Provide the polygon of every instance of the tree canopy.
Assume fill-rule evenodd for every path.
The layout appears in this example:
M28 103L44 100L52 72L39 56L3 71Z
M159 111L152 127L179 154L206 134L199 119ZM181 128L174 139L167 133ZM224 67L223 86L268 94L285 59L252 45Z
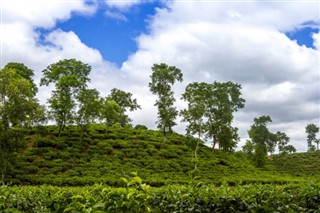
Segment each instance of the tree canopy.
M172 126L176 125L175 120L178 114L178 110L174 106L175 99L173 95L172 86L176 81L181 82L183 81L183 75L180 69L179 69L174 66L169 66L166 64L163 63L159 64L154 64L152 68L151 81L149 84L149 88L153 95L158 95L158 99L155 104L158 109L158 122L157 120L158 128L164 133L164 140L167 132L172 132Z
M49 111L51 116L57 123L59 127L59 133L63 130L67 124L71 124L74 122L75 118L76 98L80 92L87 88L87 84L90 80L88 76L92 68L89 65L77 60L73 59L64 59L66 60L61 60L56 63L50 65L42 71L43 75L40 86L45 85L47 86L52 83L54 84L55 88L52 92L52 96L48 100L50 111Z
M319 150L319 148L320 138L317 138L317 132L318 134L320 129L316 124L312 123L310 124L308 124L305 129L307 134L308 150L311 151L315 149L315 146L311 143L316 143L317 147L317 150Z
M22 138L22 134L20 130L23 127L30 126L32 122L29 120L32 119L43 117L42 111L41 113L42 106L40 106L37 99L35 99L36 88L31 77L33 76L33 71L22 64L14 63L8 63L0 72L0 164L2 176L2 182L4 182L4 177L12 162L13 152L18 148ZM26 70L26 74L22 72Z

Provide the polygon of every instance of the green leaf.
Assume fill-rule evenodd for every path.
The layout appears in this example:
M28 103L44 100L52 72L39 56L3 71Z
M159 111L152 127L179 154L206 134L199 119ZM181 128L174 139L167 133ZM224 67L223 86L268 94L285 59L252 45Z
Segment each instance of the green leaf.
M55 210L59 210L60 208L60 204L56 203L54 203L54 208Z
M73 199L83 199L85 198L81 195L76 195L71 197Z
M123 177L119 179L122 180L126 185L128 182L128 180L126 178Z
M76 207L70 206L72 207L67 207L66 210L65 208L63 212L69 212L76 209L74 208Z

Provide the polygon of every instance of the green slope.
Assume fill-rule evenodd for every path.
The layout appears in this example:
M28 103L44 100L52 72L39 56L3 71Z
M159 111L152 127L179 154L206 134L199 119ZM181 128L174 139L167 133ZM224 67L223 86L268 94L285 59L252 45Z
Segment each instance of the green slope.
M294 177L310 177L308 178L316 177L320 177L320 151L313 151L315 152L300 153L296 153L288 155L278 155L272 156L271 160L269 161L270 165L270 167L274 171L278 172L280 174L288 174Z
M153 186L160 186L166 184L175 184L188 183L196 176L201 182L219 184L226 182L232 185L257 182L262 183L281 183L289 181L301 181L305 180L283 166L283 156L273 156L272 160L266 169L257 169L244 153L224 153L218 150L214 150L202 144L199 149L198 171L194 171L192 156L195 141L178 134L170 134L164 144L161 132L143 129L112 127L106 133L106 128L102 125L93 125L84 133L80 133L79 127L70 127L62 133L61 138L58 137L57 128L53 126L44 127L36 131L27 131L26 145L17 155L15 168L8 178L13 184L29 184L34 185L39 184L64 185L85 185L97 183L104 183L116 186L120 184L119 178L125 176L133 171L138 171L140 177L147 183ZM300 159L300 155L285 156L286 162L290 162L292 158L296 156ZM308 175L312 173L308 172L301 175ZM306 153L303 157L310 156ZM319 164L317 170L319 174Z

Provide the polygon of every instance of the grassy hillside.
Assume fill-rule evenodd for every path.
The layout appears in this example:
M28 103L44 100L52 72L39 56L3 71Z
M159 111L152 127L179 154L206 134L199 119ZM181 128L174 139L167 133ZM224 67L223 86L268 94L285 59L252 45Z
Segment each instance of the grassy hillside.
M272 158L270 161L270 165L273 170L281 174L288 174L294 177L308 177L310 178L320 176L320 151L313 151L315 152L300 153L296 153L288 155L278 155L272 156Z
M162 134L158 131L148 130L141 128L126 128L114 127L107 129L102 125L93 125L85 132L81 134L78 127L70 127L63 132L59 139L57 127L49 126L27 132L25 147L19 151L16 160L16 165L8 179L14 184L44 184L77 186L98 183L104 183L116 186L120 184L119 178L133 171L138 171L139 176L147 183L153 186L160 186L166 184L175 184L188 183L196 176L201 182L219 184L226 182L232 185L236 184L257 182L261 183L280 183L290 181L301 181L306 179L297 175L311 175L312 168L317 168L315 174L320 174L318 159L311 167L307 156L319 159L319 153L314 153L315 156L307 154L299 154L284 156L273 156L267 169L257 169L244 153L226 153L201 145L199 149L198 171L194 171L194 164L192 157L195 141L178 134L170 134L164 144ZM304 167L304 173L298 172ZM300 162L299 166L294 164Z

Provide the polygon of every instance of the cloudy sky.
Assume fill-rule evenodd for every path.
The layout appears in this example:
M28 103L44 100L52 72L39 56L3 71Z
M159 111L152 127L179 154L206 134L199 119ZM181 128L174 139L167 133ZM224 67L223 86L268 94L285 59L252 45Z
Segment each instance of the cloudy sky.
M1 0L1 23L0 27L1 53L1 69L7 62L21 62L35 71L35 80L37 84L42 76L41 71L49 65L65 58L76 58L92 66L90 87L98 89L102 96L106 96L113 87L132 92L143 109L130 114L136 124L143 124L155 130L156 110L153 105L156 98L149 92L148 85L152 64L162 62L180 68L184 75L184 82L174 86L178 109L182 109L186 104L180 100L180 96L188 83L195 82L232 81L242 84L243 97L246 101L245 108L236 113L234 125L238 127L241 140L238 147L242 146L254 117L269 115L273 121L268 127L273 131L284 131L291 139L291 143L300 151L307 151L305 127L308 123L320 124L320 35L319 31L320 13L320 4L319 0L309 1L198 1L185 0L176 1L128 0L124 1L108 0L92 1L70 0ZM50 95L50 88L42 87L39 92L38 97L43 104ZM185 124L179 123L174 129L180 133L184 133Z

